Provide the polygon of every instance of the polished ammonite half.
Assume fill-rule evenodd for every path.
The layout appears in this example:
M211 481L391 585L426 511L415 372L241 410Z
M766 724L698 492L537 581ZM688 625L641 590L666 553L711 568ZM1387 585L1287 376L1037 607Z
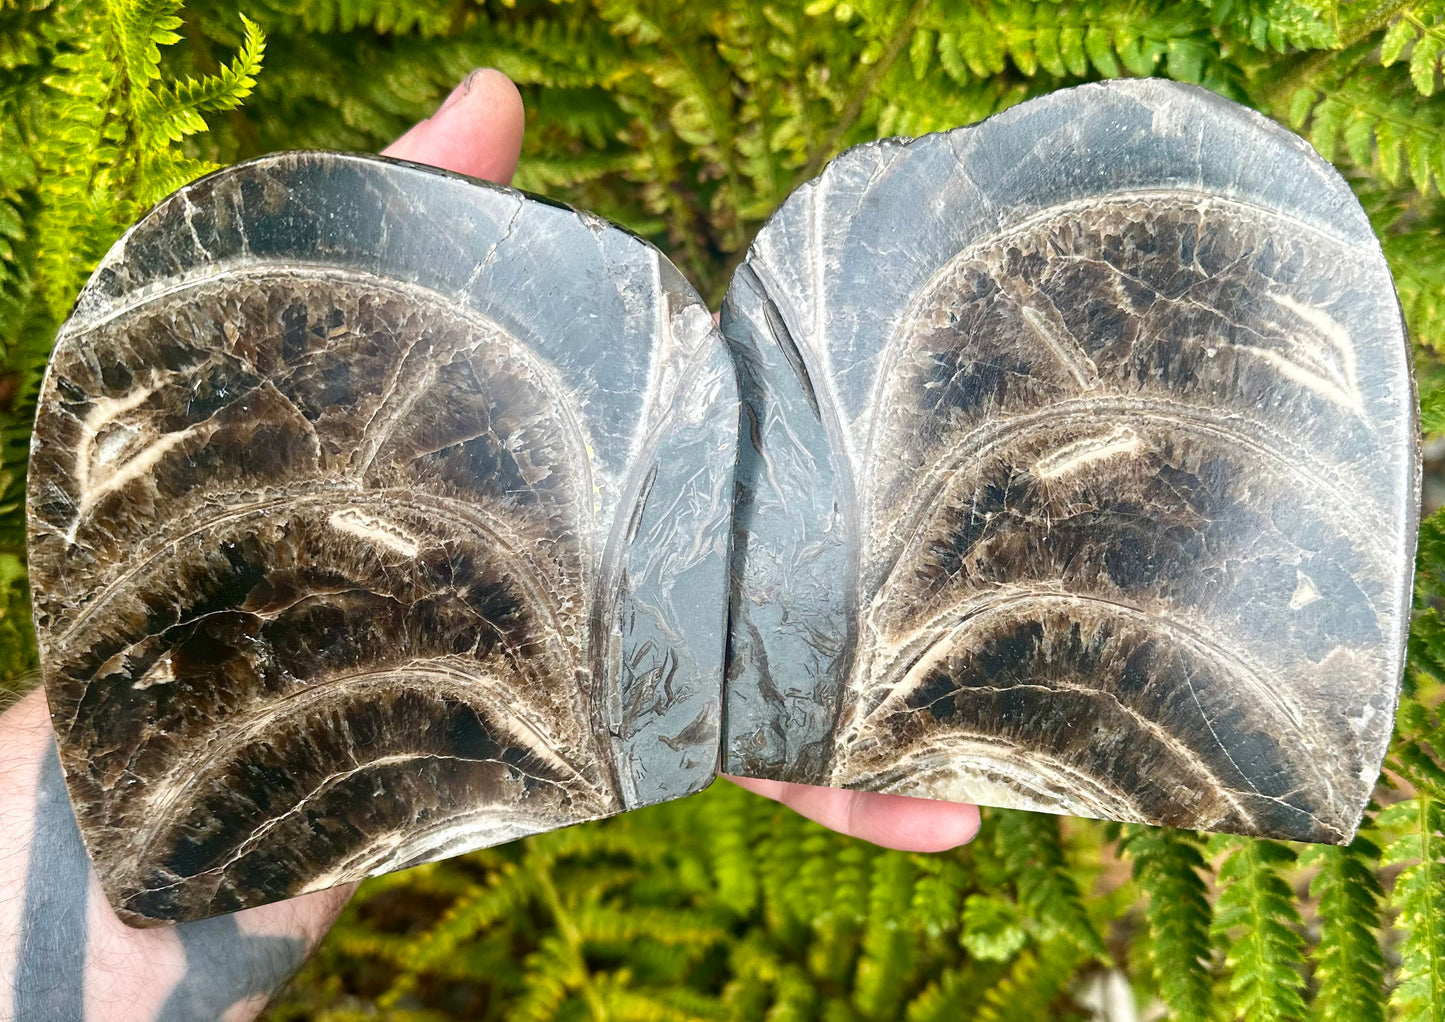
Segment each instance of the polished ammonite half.
M1408 348L1391 279L1369 223L1343 179L1302 140L1245 109L1197 88L1147 79L1088 85L1028 102L979 125L915 140L889 139L851 149L793 195L763 228L725 298L722 325L739 365L743 404L723 768L734 773L1117 819L1330 842L1347 842L1359 823L1391 733L1407 623L1418 498L1418 445Z
M491 185L392 160L315 153L272 156L210 176L174 194L135 227L106 256L60 336L41 397L29 476L31 578L47 694L80 828L110 899L129 922L188 919L269 901L695 791L713 778L717 755L737 408L734 370L705 305L653 247L598 218Z

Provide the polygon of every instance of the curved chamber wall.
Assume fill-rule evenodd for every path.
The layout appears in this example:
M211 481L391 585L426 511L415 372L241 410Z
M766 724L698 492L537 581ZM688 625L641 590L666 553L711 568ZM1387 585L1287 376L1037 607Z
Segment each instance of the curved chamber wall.
M744 399L725 751L728 772L1120 819L1330 842L1348 841L1358 824L1390 736L1402 663L1418 502L1418 453L1408 349L1390 276L1367 220L1343 180L1300 139L1242 108L1193 87L1148 80L1094 84L1036 99L976 126L914 140L886 140L849 150L791 198L763 228L726 297L722 326L739 364Z
M168 199L120 240L97 271L60 336L41 398L29 474L30 565L47 691L77 818L107 892L124 917L139 923L193 918L262 903L700 790L712 779L717 756L737 402L732 364L703 302L655 248L597 218L498 187L394 161L333 154L280 154L206 177Z

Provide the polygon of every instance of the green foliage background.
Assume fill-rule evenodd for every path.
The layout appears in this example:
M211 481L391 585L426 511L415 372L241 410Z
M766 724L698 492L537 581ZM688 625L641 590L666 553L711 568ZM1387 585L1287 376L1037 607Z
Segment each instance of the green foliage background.
M0 678L13 690L34 677L23 547L23 472L35 392L55 330L96 259L150 203L207 169L274 148L376 149L397 135L475 66L496 65L523 86L530 119L518 184L597 211L660 243L713 301L765 215L840 148L882 135L914 134L966 124L1058 86L1114 75L1159 75L1200 84L1257 108L1300 131L1350 178L1384 242L1414 340L1427 437L1445 431L1445 94L1445 0L1081 0L1059 3L1016 0L697 0L684 4L627 0L246 0L245 9L210 0L0 0ZM1090 988L1121 971L1142 1003L1181 1019L1445 1020L1445 736L1439 708L1445 677L1445 520L1434 516L1422 528L1415 617L1397 737L1362 836L1349 848L1316 848L996 811L973 846L937 857L883 851L827 832L722 782L702 796L371 881L272 1015L277 1019L819 1019L1085 1018Z

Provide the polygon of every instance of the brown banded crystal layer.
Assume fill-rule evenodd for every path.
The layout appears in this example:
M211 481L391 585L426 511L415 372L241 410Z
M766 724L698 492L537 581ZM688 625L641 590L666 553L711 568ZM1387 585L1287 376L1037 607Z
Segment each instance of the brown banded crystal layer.
M916 140L888 140L849 151L791 199L762 230L726 299L722 324L741 366L744 405L724 769L734 773L1124 820L1340 843L1353 836L1389 739L1401 670L1417 509L1417 434L1406 344L1393 288L1370 226L1343 181L1298 138L1197 88L1124 80L1053 94L976 126Z
M110 898L131 922L185 919L238 909L685 794L708 784L716 763L736 402L732 368L703 303L654 248L592 217L477 182L372 158L294 153L240 166L184 189L135 227L102 264L58 343L41 399L30 469L31 572L48 695L79 825Z

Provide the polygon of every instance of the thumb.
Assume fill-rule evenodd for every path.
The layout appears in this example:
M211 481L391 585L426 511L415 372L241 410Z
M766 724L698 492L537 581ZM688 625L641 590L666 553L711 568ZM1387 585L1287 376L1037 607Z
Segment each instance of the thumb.
M474 72L452 91L433 116L417 124L384 150L382 154L505 184L510 182L519 158L524 125L523 103L517 89L505 75L493 69L483 69Z

